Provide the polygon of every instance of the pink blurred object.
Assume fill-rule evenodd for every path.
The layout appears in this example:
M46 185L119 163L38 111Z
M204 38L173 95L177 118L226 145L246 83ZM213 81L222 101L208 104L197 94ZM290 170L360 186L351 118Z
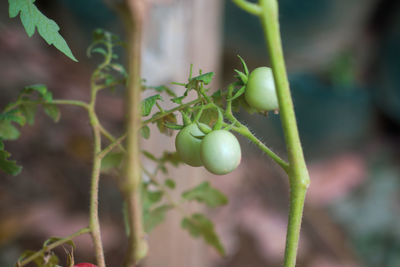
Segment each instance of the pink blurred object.
M367 176L367 168L365 160L360 154L352 153L345 153L323 161L309 165L309 170L311 178L311 185L308 192L307 199L308 203L315 206L322 206L331 203L331 202L344 196L349 192L364 182L364 181Z
M76 267L98 267L96 265L89 263L80 263L76 265L73 266Z

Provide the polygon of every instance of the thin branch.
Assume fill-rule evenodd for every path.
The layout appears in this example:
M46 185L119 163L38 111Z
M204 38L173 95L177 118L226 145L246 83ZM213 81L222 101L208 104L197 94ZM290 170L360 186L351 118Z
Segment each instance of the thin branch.
M102 134L111 142L113 143L116 142L116 138L106 129L99 123L99 129ZM126 151L124 147L121 144L122 141L126 138L127 134L126 132L122 137L123 137L121 141L117 144L120 150L124 152Z
M87 228L83 228L78 231L51 244L43 248L30 256L21 262L16 264L18 265L17 266L21 267L26 265L31 262L45 253L50 251L55 248L64 244L70 241L76 237L90 232L90 229L86 227Z
M165 111L165 113L162 113L149 119L142 122L142 126L152 123L165 117L176 111L179 111L184 109L190 106L198 103L204 100L202 99L204 98L200 98L196 99L187 103L176 107Z
M256 145L264 152L281 167L287 173L289 173L289 164L281 158L276 154L268 147L255 136L254 136L248 128L237 121L237 122L240 126L237 128L231 128L240 134L247 138Z
M89 112L91 119L91 123L93 131L94 141L93 162L91 183L90 196L90 211L89 226L91 230L92 239L94 244L97 263L99 267L105 267L105 261L103 247L101 237L100 225L98 213L98 200L99 186L101 163L101 158L98 156L101 151L101 136L97 121L97 118L93 118L95 115L93 110Z
M127 134L125 134L123 135L114 141L101 151L98 156L100 159L104 158L107 154L117 146L120 146L123 141L127 136Z

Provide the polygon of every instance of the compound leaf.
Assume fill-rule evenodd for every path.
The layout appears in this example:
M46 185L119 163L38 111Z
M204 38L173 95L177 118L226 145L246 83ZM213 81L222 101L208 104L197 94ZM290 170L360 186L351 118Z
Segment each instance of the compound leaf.
M34 4L34 0L9 0L9 14L10 18L13 18L20 14L20 18L23 25L29 37L33 36L36 26L39 33L42 37L49 45L53 45L60 51L73 60L77 61L67 44L63 37L59 33L59 27L56 22L48 18L40 12Z

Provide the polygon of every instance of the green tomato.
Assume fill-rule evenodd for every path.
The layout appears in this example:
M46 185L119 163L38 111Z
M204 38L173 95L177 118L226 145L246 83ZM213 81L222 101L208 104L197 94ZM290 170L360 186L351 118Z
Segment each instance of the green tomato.
M203 163L205 168L212 173L219 175L226 174L233 171L240 164L241 158L241 152L240 145L236 137L231 133L225 130L217 130L211 132L204 137L201 146L201 159Z
M197 124L194 123L187 126L180 131L177 135L175 140L175 144L176 150L182 161L191 166L197 167L203 165L201 160L200 153L200 148L202 140L195 137L203 137L205 134L198 128ZM205 127L210 128L207 124L201 124Z
M278 109L279 107L275 86L273 75L271 68L265 67L260 67L255 69L250 73L246 87L245 94L245 98L247 103L252 107L260 111L269 111Z

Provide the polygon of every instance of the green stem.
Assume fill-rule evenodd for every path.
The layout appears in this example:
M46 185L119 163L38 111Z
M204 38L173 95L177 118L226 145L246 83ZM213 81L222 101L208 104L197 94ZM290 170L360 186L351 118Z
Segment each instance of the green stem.
M88 104L82 101L72 100L54 100L50 103L52 104L63 105L72 105L82 107L86 109L87 111L88 107Z
M117 146L121 146L122 141L128 136L125 134L123 135L117 139L114 139L114 136L113 139L114 141L101 151L98 156L102 159L103 158L112 150Z
M310 182L308 171L305 162L299 136L286 70L281 41L278 17L278 5L277 0L259 0L259 4L262 10L260 17L261 23L263 27L273 71L279 104L281 118L287 149L289 164L290 198L290 206L284 265L286 267L294 267L296 263L296 258L298 246L304 203L306 192Z
M108 59L106 58L104 62L96 69L92 75L91 82L91 98L90 102L88 106L88 112L90 123L93 133L93 161L91 182L90 197L89 226L95 250L96 259L98 267L106 267L105 262L103 246L101 236L100 224L99 220L98 209L99 184L100 178L101 162L102 158L98 155L101 153L101 135L100 124L95 111L95 107L97 94L96 79L97 74L104 66L108 64Z
M17 266L21 267L26 265L34 260L39 257L43 256L44 254L45 253L50 251L57 247L66 243L70 241L76 237L90 232L90 228L83 228L78 231L51 244L43 248L30 256L19 263L17 263Z
M282 167L283 170L287 173L289 173L289 164L282 159L269 148L255 136L254 136L248 128L239 122L237 120L236 124L240 127L231 128L248 139L256 145L264 152L275 161L278 165Z
M82 101L74 100L52 100L51 102L41 101L26 101L28 100L22 101L18 101L12 105L8 106L5 110L4 108L4 112L8 112L24 104L33 104L31 103L38 104L49 104L66 105L70 105L82 107L86 109L87 111L88 107L88 104Z
M90 195L90 211L89 226L91 230L91 234L94 245L97 263L99 267L105 267L105 263L103 247L101 237L100 225L98 211L98 202L99 186L101 163L102 158L98 155L101 153L101 133L100 133L98 120L94 111L94 102L92 102L89 110L89 114L90 122L92 127L94 139L94 144L92 173Z
M152 123L165 117L176 111L179 111L198 103L204 100L202 99L204 98L200 98L196 99L187 103L176 107L165 111L165 113L162 113L149 119L142 122L142 126Z

